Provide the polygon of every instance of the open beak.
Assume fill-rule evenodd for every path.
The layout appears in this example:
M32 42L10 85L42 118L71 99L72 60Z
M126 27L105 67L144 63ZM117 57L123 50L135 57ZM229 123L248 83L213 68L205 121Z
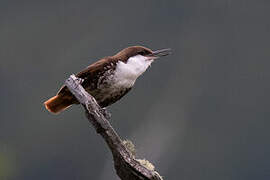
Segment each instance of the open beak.
M171 54L171 49L163 49L159 50L153 51L151 54L147 55L153 59L156 59L160 57L166 56L170 54Z

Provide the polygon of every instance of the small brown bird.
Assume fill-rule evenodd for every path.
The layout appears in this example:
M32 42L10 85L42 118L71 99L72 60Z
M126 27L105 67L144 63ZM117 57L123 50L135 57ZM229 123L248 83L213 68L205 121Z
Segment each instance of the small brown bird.
M115 55L103 58L94 63L89 66L84 70L78 73L76 76L84 80L82 85L86 90L89 93L97 100L98 104L102 107L106 107L114 103L124 96L133 86L137 78L144 73L154 60L160 57L170 54L170 49L165 49L153 51L145 47L139 46L133 46L124 49ZM47 110L53 113L58 113L64 110L73 104L77 104L79 103L66 86L62 86L57 95L51 98L44 103Z

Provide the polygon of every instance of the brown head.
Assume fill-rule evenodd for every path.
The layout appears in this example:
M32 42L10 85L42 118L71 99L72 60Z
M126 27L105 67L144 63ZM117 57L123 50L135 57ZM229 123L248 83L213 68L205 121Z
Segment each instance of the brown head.
M126 61L131 57L133 57L139 55L147 57L151 60L156 59L163 56L169 55L171 51L171 49L165 49L154 51L151 50L151 49L141 46L133 46L126 48L122 50L115 55L113 57L118 59L124 62L128 62Z

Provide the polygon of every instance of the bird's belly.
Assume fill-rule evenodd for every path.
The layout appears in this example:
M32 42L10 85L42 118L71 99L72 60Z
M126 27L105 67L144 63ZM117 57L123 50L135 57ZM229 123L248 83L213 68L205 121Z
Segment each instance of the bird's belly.
M96 90L93 94L93 95L97 101L100 106L105 107L110 105L114 103L123 97L131 88L123 88L119 89L109 88L105 88L107 89L102 89Z
M129 83L123 82L114 82L116 81L107 82L103 81L103 83L98 85L95 89L85 89L97 100L98 104L102 107L105 107L110 105L114 103L123 97L131 88L133 84L134 83L127 84Z

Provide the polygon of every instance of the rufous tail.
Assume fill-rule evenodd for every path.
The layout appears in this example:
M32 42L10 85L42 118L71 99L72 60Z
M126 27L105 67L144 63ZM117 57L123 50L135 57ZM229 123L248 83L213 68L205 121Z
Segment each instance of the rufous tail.
M67 99L62 96L58 95L57 95L44 102L44 104L45 106L48 111L57 114L55 113L59 113L67 108L73 104L71 100Z

